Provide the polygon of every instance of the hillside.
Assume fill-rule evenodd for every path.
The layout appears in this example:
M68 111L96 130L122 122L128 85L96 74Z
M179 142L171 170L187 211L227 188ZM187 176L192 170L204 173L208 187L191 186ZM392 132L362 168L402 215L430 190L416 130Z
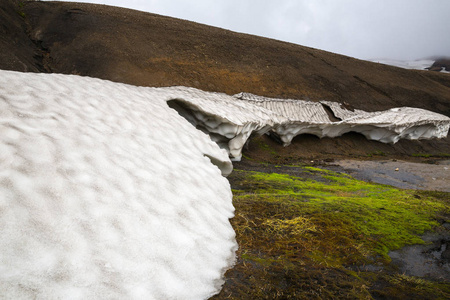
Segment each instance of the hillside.
M19 60L29 69L90 76L144 86L162 86L179 85L190 86L209 91L217 91L232 94L244 91L264 96L300 99L343 101L366 110L378 110L398 106L415 106L450 115L450 75L404 70L380 64L372 63L301 46L255 36L247 35L177 19L126 9L97 5L54 2L30 2L21 7L17 6L28 26L29 36L41 54L30 60L31 45L17 29L17 41L12 45L23 50L30 48ZM15 27L24 27L20 14L15 14ZM3 59L1 68L8 68ZM18 64L8 67L20 69Z
M28 2L24 4L16 0L6 0L0 4L2 8L0 48L1 52L0 68L10 70L74 74L145 86L166 86L181 85L194 87L207 91L214 91L234 94L243 91L267 97L338 101L363 110L372 111L404 106L423 108L450 116L450 75L433 72L410 70L360 60L315 49L255 36L237 33L217 28L186 21L138 11L100 5L54 2ZM393 147L364 140L351 150L364 154L382 148L385 153L392 154L436 153L448 152L450 143L448 138L443 141L431 141L417 142L403 141ZM348 151L347 140L356 138L345 136L335 141L313 140L313 144L304 141L300 147L312 148L312 156L330 153L328 144L332 143L331 152L343 153ZM285 151L293 152L279 147L280 155Z

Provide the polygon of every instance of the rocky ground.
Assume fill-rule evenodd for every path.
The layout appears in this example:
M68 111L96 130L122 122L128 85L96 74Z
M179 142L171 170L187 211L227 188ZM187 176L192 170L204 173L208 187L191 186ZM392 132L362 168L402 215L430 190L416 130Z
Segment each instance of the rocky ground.
M450 58L439 58L441 59L437 59L429 69L431 71L440 71L444 70L445 71L450 72Z

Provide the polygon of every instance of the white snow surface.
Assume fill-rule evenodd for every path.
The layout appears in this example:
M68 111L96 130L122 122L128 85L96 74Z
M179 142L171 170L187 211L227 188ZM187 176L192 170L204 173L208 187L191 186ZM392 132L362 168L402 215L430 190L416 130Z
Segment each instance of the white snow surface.
M223 106L229 106L228 102L234 103L237 101L247 108L259 107L264 114L264 118L258 122L252 118L248 121L247 125L257 124L258 129L252 132L240 133L234 136L228 136L230 145L227 149L233 159L237 160L241 159L241 151L249 136L256 134L269 133L277 137L285 146L289 145L294 137L300 134L311 134L321 137L336 137L351 131L361 133L369 139L387 143L395 143L401 139L410 139L414 140L421 139L442 138L446 137L450 128L450 118L443 115L422 109L408 107L394 108L386 111L370 112L356 109L352 110L347 109L337 102L324 101L316 102L288 99L276 99L263 97L247 93L241 93L218 103ZM235 111L230 113L219 108L214 109L219 112L220 120L227 123L228 128L243 128L250 131L250 127L235 122L232 117L239 113ZM206 110L202 112L211 120L214 112ZM327 112L327 108L331 113L333 120Z
M405 60L383 59L371 59L372 62L384 64L406 69L423 70L427 70L427 68L429 68L434 64L435 60L427 59L411 60L409 61ZM450 73L450 72L444 70L443 68L440 72L445 73Z
M386 59L374 59L370 61L393 66L395 66L400 68L409 69L424 70L427 68L432 66L435 61L430 59L413 60L409 61L402 60Z
M242 149L252 135L271 134L275 136L286 146L290 144L295 136L302 134L311 134L321 137L336 137L351 131L361 133L369 139L387 143L395 143L401 139L420 139L443 138L447 136L450 126L450 118L443 115L422 109L405 107L376 112L368 112L356 109L350 110L343 107L340 103L327 101L314 102L301 100L268 98L247 93L242 93L232 96L223 94L203 92L192 88L174 87L165 90L179 93L173 95L173 99L178 105L178 111L195 126L207 133L223 148L227 150L233 160L240 160L242 155ZM327 107L335 117L333 121L327 112ZM179 110L180 105L185 107Z
M163 89L143 88L78 76L23 73L0 71L0 298L15 299L204 299L220 291L225 270L233 265L236 247L235 234L229 222L234 213L229 183L222 175L230 172L232 167L226 152L218 147L207 135L196 129L166 105L171 93ZM222 172L211 160L223 168Z
M243 146L252 135L272 134L287 146L296 135L304 133L314 134L320 137L335 137L350 131L360 132L368 138L392 144L401 139L444 138L450 129L450 118L427 110L405 107L376 112L348 109L338 103L326 101L316 102L267 98L246 93L231 96L184 87L154 88L133 86L80 76L0 71L0 294L7 298L61 299L204 299L220 291L224 272L233 265L237 246L234 232L229 222L234 213L231 190L226 177L232 170L230 158L239 160Z

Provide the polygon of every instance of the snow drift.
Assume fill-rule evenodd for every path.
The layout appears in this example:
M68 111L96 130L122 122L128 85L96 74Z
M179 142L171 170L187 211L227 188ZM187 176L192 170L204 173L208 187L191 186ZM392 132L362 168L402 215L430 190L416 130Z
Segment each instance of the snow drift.
M0 71L0 289L2 297L14 299L205 299L220 290L223 274L233 263L236 248L235 235L229 221L234 212L229 184L222 174L231 172L231 165L227 153L166 105L169 93L159 89L143 88L76 76L21 73Z
M450 118L427 111L411 108L401 108L372 113L347 109L336 103L324 101L320 103L292 100L270 99L243 93L233 96L183 87L159 88L138 87L91 78L67 75L22 73L0 70L0 291L6 298L67 299L204 299L220 291L225 270L232 266L237 246L229 218L233 217L232 195L226 177L232 170L231 158L240 159L243 146L252 135L273 134L287 146L295 135L306 133L332 137L351 131L361 132L369 138L393 143L402 138L418 139L447 136L450 124Z
M351 110L346 108L340 103L326 101L316 102L287 99L277 99L262 97L247 93L242 93L232 96L221 94L204 92L193 89L181 87L167 89L179 92L178 96L168 103L174 102L171 106L175 109L195 126L207 133L223 148L227 150L233 160L240 160L242 149L245 144L252 135L270 134L286 146L290 144L293 138L300 134L311 134L321 137L336 137L351 131L361 133L369 139L387 143L395 143L401 139L420 139L443 138L447 136L450 126L450 118L443 115L422 109L405 107L376 112L368 112L356 109Z

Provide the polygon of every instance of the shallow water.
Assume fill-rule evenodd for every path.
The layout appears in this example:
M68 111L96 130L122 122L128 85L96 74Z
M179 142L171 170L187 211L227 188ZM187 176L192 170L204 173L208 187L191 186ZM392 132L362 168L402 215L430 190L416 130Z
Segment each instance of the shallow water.
M356 178L361 180L394 186L399 188L410 189L432 190L450 192L450 160L439 161L432 164L409 162L397 160L364 161L360 160L337 160L332 163L324 166L325 168L334 170L344 172Z
M424 163L418 163L393 160L371 161L349 160L337 160L323 167L333 170L346 173L356 178L361 180L394 186L400 188L409 189L432 190L450 192L450 160L439 161L432 164ZM422 237L425 242L425 245L411 245L389 253L393 265L397 266L400 272L410 276L414 276L430 278L436 280L450 281L450 223L446 223L439 227L438 232L427 233ZM369 266L375 270L379 266ZM366 267L365 270L371 270Z
M428 233L422 237L426 243L425 245L415 245L407 246L399 250L392 251L388 254L392 258L392 263L398 266L401 272L407 275L430 278L438 280L450 281L450 223L446 223L441 232Z

